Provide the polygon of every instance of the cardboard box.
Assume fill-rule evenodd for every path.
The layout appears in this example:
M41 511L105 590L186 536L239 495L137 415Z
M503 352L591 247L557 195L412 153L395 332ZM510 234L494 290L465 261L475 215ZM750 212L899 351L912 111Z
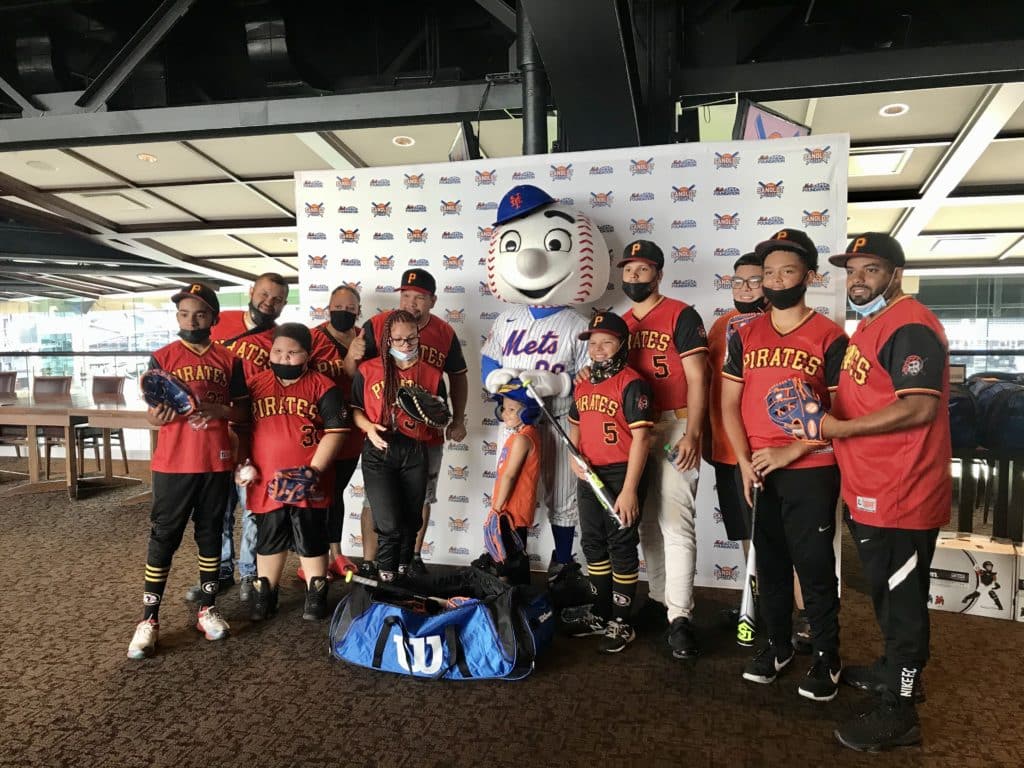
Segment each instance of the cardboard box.
M1017 621L1024 622L1024 545L1016 545L1017 559L1017 579L1015 613Z
M954 533L940 533L930 570L929 608L938 610L1010 620L1014 618L1017 587L1017 552L1011 542L974 534Z

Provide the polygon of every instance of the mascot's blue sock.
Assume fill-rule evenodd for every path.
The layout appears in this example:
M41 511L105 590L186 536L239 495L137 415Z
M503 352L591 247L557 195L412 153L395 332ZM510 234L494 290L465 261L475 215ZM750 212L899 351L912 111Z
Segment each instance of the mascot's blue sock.
M575 530L575 526L562 526L550 525L554 539L556 563L565 564L572 562L572 554Z

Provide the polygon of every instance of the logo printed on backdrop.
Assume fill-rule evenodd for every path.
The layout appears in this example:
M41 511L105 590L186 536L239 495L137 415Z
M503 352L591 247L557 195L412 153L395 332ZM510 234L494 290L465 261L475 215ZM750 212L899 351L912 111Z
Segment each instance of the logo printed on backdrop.
M491 296L492 293L486 282L480 280L479 285L479 289L480 295L485 296Z
M831 191L831 185L827 182L819 182L815 183L805 183L802 188L802 192L827 192Z
M551 165L549 175L552 181L568 181L572 179L574 171L571 163L566 165Z
M630 230L633 235L646 234L652 234L654 229L654 217L643 219L630 219Z
M630 202L653 201L655 197L653 192L643 192L641 193L632 193L630 196Z
M730 153L721 153L715 152L714 165L716 169L733 169L738 168L740 159L738 151Z
M421 554L425 557L429 557L433 555L435 547L435 542L431 541L427 542L425 541L422 546L421 550Z
M482 446L483 455L489 455L493 456L496 455L497 449L497 442L483 441Z
M327 255L321 255L317 256L313 255L307 255L307 266L311 269L326 269L327 265Z
M694 288L698 287L698 282L694 279L676 279L672 281L672 288Z
M757 184L757 194L760 199L770 198L781 199L784 191L784 184L782 180L775 182L765 182L759 181Z
M740 196L740 188L735 186L727 186L725 187L719 186L714 188L713 192L713 196Z
M371 215L374 217L390 217L392 212L392 207L390 201L381 203L371 201Z
M361 550L362 546L362 536L355 534L349 534L349 541L350 545Z
M785 164L785 156L781 154L773 154L771 155L760 155L757 162L759 164Z
M337 176L336 179L336 188L340 191L354 191L356 188L356 176L346 177Z
M469 504L469 498L464 495L449 495L448 499L449 503L458 503Z
M631 176L642 175L649 175L653 173L654 165L654 157L643 160L645 159L630 160L629 167L629 172Z
M323 188L323 182L319 180L306 180L302 183L304 188Z
M443 216L454 215L461 215L462 209L462 205L461 200L455 200L449 201L441 200L440 206L440 210Z
M407 189L423 189L425 185L425 174L420 173L418 174L404 174L404 187Z
M723 257L738 258L741 254L739 249L734 247L728 248L716 248L714 252L714 257Z
M429 267L429 259L425 258L412 258L414 259L409 259L408 264L409 267Z
M612 175L614 171L613 167L609 165L604 165L600 166L592 166L589 170L589 175Z
M375 232L371 238L375 241L389 241L394 240L394 235L390 232Z
M831 156L831 149L829 145L821 148L804 148L803 160L805 165L820 164L829 164Z
M426 205L422 204L408 204L405 209L405 213L426 213L427 209Z
M492 202L478 202L476 205L476 211L486 211L497 210L498 206L496 202L490 201Z
M464 294L466 291L465 286L459 285L446 285L444 289L444 294Z
M442 255L442 263L443 269L447 271L452 270L462 270L464 265L464 259L463 255L460 254L456 255Z
M312 321L322 321L327 319L329 314L327 307L310 307L309 315Z
M521 181L532 180L536 178L534 171L515 171L512 176L513 181Z
M362 263L360 259L356 258L344 258L340 260L340 266L349 267L360 267Z
M460 231L444 231L441 236L441 240L460 240L464 239L463 233Z
M774 228L777 227L784 226L784 218L781 216L774 215L776 216L760 216L756 222L758 226L769 226Z
M469 447L466 443L456 442L449 441L446 446L446 450L454 452L469 452Z
M427 243L427 227L422 228L407 228L407 241L410 243Z
M672 221L670 229L682 229L697 228L697 221L693 219L685 219L681 220L677 219Z
M560 197L557 202L562 205L569 207L575 207L575 199L571 197Z
M497 180L497 175L496 170L493 169L488 171L482 170L475 171L475 182L477 186L492 186L496 184Z
M496 232L496 227L492 226L478 226L477 233L478 241L483 242L489 242Z
M448 527L450 531L455 532L464 533L469 531L469 517L458 518L449 516L449 520Z
M729 229L734 230L738 229L740 218L738 212L730 214L724 214L714 213L714 226L716 230L722 230Z
M673 202L695 202L697 187L696 183L689 186L673 186L670 196Z
M465 320L465 309L445 309L445 321L451 324L462 324Z
M329 289L327 285L323 283L310 283L308 286L308 290L311 292L327 292Z
M613 201L613 194L612 190L604 193L600 193L590 192L590 204L592 208L610 208Z
M740 568L737 566L723 566L716 564L714 566L714 579L719 580L736 581L738 577Z
M732 275L723 275L715 274L714 285L716 291L731 290L731 285Z
M831 277L829 270L824 272L815 273L815 276L811 278L808 284L808 287L815 288L826 288L830 287Z
M370 180L369 187L391 187L391 180L388 178L375 178Z
M498 318L499 312L482 312L479 317L481 321L482 320L492 321Z
M461 177L457 176L441 176L439 179L439 184L444 185L452 185L461 184Z
M347 206L343 205L338 207L337 211L339 214L356 215L359 213L359 209L356 205L351 205Z
M324 213L324 202L318 203L305 203L305 215L308 217L323 217Z
M672 246L671 258L674 263L683 262L691 262L695 261L697 254L697 249L695 243L688 246Z
M467 547L451 546L448 550L448 554L463 555L469 555L470 551Z
M307 235L307 240L327 240L326 233L320 232L308 232Z
M374 255L374 267L378 270L393 270L395 263L395 258L393 255L387 256L378 256Z
M339 238L342 244L358 244L360 239L359 230L358 228L350 230L342 228L339 231Z
M382 294L388 294L397 292L394 286L388 285L377 285L374 292ZM381 309L380 312L385 310Z
M804 210L801 220L805 227L812 227L827 226L830 216L827 209L819 211L810 211Z

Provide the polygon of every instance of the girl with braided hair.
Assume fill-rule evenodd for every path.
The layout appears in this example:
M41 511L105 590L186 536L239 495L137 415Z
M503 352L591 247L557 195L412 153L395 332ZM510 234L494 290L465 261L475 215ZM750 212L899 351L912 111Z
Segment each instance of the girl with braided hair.
M446 397L441 371L419 360L419 330L415 318L408 312L397 310L389 315L384 325L379 346L380 354L359 367L353 378L352 405L355 425L367 435L362 454L363 478L378 540L377 564L381 581L392 581L405 574L413 557L416 536L422 522L421 513L426 493L428 471L426 445L434 435L433 428L410 417L395 404L400 387L417 385L442 398Z

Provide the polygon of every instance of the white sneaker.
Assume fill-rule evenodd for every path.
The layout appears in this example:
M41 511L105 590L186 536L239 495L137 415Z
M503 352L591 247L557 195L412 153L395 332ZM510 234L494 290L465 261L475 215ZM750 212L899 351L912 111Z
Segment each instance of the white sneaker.
M230 628L228 624L220 614L216 606L208 606L200 609L198 613L196 627L199 631L203 632L207 640L216 641L224 638L230 633Z
M157 642L159 625L155 619L148 619L140 622L137 626L127 652L127 659L140 660L152 656L155 651Z

